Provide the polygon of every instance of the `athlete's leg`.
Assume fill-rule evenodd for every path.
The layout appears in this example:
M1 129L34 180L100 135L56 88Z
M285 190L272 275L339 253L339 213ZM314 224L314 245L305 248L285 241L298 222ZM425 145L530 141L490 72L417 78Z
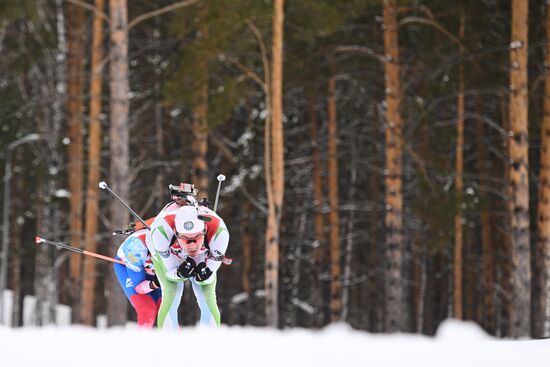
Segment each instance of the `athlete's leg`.
M200 285L193 279L191 281L194 293L201 312L200 323L202 325L211 325L220 326L220 312L217 303L215 287L216 289L217 278L211 283L207 285ZM217 277L214 273L213 277Z
M114 265L114 269L117 279L130 303L137 313L138 326L150 328L153 327L154 322L157 312L157 308L154 300L149 295L141 295L135 292L135 286L128 275L126 266L116 263Z
M158 309L156 304L152 297L146 294L135 294L130 297L130 300L137 313L138 326L146 328L153 328L154 324L157 314Z
M159 254L155 254L151 256L157 277L161 286L162 295L161 299L162 299L158 312L157 323L158 328L167 329L179 329L178 316L177 314L179 305L184 289L184 282L172 282L166 278L166 270L161 260L157 258Z

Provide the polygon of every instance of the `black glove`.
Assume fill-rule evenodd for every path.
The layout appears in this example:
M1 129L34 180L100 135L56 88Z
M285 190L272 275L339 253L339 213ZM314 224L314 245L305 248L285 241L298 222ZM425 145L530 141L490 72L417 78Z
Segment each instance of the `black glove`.
M177 272L177 275L181 277L182 278L188 278L194 276L196 272L196 263L192 258L188 257L187 258L183 263L179 265Z
M204 281L208 279L213 273L211 269L203 262L201 262L196 266L196 270L195 279L198 281Z
M156 275L155 275L153 279L151 281L150 279L149 285L150 289L154 290L160 288L160 283Z

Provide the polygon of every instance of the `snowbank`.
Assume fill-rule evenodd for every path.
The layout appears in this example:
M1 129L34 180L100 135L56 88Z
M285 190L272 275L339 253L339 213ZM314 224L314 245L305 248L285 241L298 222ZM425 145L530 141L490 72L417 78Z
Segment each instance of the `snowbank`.
M443 324L436 338L407 334L375 335L353 330L345 324L332 325L321 331L297 329L284 331L247 327L223 327L216 329L187 327L178 332L151 331L141 330L132 327L103 330L83 327L0 329L1 366L118 366L146 363L170 366L208 365L248 367L282 366L350 366L389 367L396 366L449 367L468 366L531 367L548 365L550 357L550 340L512 341L497 340L488 336L474 324L449 321Z

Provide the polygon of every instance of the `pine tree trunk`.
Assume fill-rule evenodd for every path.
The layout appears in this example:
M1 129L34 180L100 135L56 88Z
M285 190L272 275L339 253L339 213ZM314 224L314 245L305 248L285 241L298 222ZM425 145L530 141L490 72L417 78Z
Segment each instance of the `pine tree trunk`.
M550 291L549 283L550 261L550 3L546 2L546 39L545 72L544 112L541 132L541 149L538 202L537 214L538 221L537 225L538 229L537 244L535 257L536 259L536 268L534 272L534 286L533 313L533 337L548 337L549 320L548 307L549 299L548 295Z
M303 250L303 246L305 239L307 216L307 212L302 212L296 224L297 230L296 241L289 242L289 254L293 259L293 264L291 265L291 261L287 261L289 268L287 273L291 280L286 286L289 297L288 305L286 305L286 315L284 315L284 325L294 329L297 325L297 302L301 301L300 296L302 293L300 287L303 282L301 282L301 262Z
M342 302L342 320L352 324L352 320L349 318L350 298L350 293L352 289L351 280L352 276L354 243L355 211L350 210L347 225L346 245L344 255L344 262L341 304ZM353 130L350 136L350 159L349 163L350 169L350 174L348 194L348 203L355 203L355 193L356 189L358 172L357 167L357 150L356 135Z
M103 38L103 19L95 14L93 24L92 58L91 71L89 126L89 161L85 219L85 250L96 253L96 239L98 223L98 183L100 179L101 163L101 126L100 117L102 105L101 101L102 91L102 72L101 63L103 56L102 42ZM96 260L90 257L85 257L80 310L80 319L83 324L91 326L95 325L95 295L96 273ZM95 7L102 12L104 8L104 0L95 0Z
M368 317L367 326L369 331L376 332L383 330L383 296L380 291L381 281L380 272L376 270L381 268L380 263L381 256L379 252L378 229L378 225L381 213L379 212L377 202L381 196L380 183L379 178L375 175L370 175L370 189L369 191L371 200L375 203L371 214L369 217L369 231L368 254L369 278L366 284L366 290L365 292L366 298L365 302L368 306Z
M200 86L195 97L192 127L193 136L192 149L193 162L192 163L192 182L199 191L199 198L208 197L208 165L206 156L208 151L208 83L209 76L208 73L208 66L206 60L202 60L195 72L196 77L200 84ZM208 28L205 26L201 26L201 37L208 38Z
M128 118L129 110L128 47L127 8L126 0L109 0L111 22L110 27L111 34L110 65L110 155L110 181L112 190L126 202L129 197L129 123ZM127 300L119 285L114 272L109 272L107 291L108 304L107 313L109 325L123 325L126 320ZM128 212L115 200L111 201L111 227L116 228L125 228L128 224ZM112 246L114 250L119 244L119 240L113 238Z
M155 101L156 101L154 109L155 123L156 151L157 157L161 162L165 162L167 160L166 156L165 131L163 116L163 111L162 82L161 77L157 77L154 84ZM168 186L167 179L167 173L165 169L160 169L157 174L155 183L154 202L158 204L164 202L166 197L166 190ZM153 32L153 38L154 42L159 42L160 34L160 25L159 16L155 20L155 28ZM155 211L161 208L155 207ZM173 183L178 185L178 182Z
M272 188L272 204L269 211L266 235L266 268L265 273L266 301L266 325L273 327L277 327L279 323L278 304L278 290L280 227L283 205L284 183L284 146L282 121L283 107L282 102L283 37L284 0L274 0L272 59L271 86L271 138L266 144L272 143L272 155L271 164L266 167L271 170Z
M330 231L330 263L331 285L330 298L331 320L333 322L340 321L342 316L342 296L341 283L342 279L341 268L341 262L339 232L339 213L338 208L339 204L338 195L338 185L337 122L336 99L336 81L334 77L331 77L328 82L328 176L328 192L330 211L329 215Z
M310 132L311 136L312 154L313 195L314 201L314 226L316 242L313 253L314 264L313 279L314 288L313 301L315 308L318 311L314 317L314 326L321 327L323 320L323 285L320 278L323 269L324 259L324 252L326 244L325 227L325 222L323 213L324 201L321 172L321 161L319 145L317 117L315 106L315 98L311 95L308 99L309 119Z
M476 113L478 117L476 122L477 128L477 153L479 165L479 180L481 188L480 193L480 211L482 250L483 276L483 302L482 325L489 333L495 333L495 312L494 305L495 273L495 266L494 262L495 256L494 251L495 251L491 235L490 201L487 191L489 187L487 163L487 151L485 139L485 127L484 122L480 116L482 112L482 100L480 96L476 97Z
M528 98L527 91L528 18L528 2L521 0L512 0L512 39L510 53L510 112L511 132L509 140L510 146L510 160L511 164L510 181L512 188L512 259L513 266L512 279L513 296L511 314L511 336L516 337L528 336L530 332L530 297L531 289L529 214L529 184L528 161Z
M415 302L416 316L415 320L416 326L415 331L418 333L424 333L424 326L426 291L427 276L426 271L427 264L426 248L424 242L419 238L415 245L415 266Z
M497 336L510 336L511 305L513 294L512 283L511 279L512 275L512 225L513 207L511 199L507 199L504 204L504 209L507 214L501 224L505 229L500 242L501 244L497 251L497 266L496 279L502 290L498 299L498 308L497 313L499 322L497 324ZM500 98L500 112L502 120L502 126L506 131L510 131L509 105L506 93L501 93ZM513 198L512 186L510 181L511 165L506 161L503 168L503 172L506 180L504 189L506 198ZM510 157L510 144L506 143L505 148L506 157Z
M83 181L83 97L84 75L84 55L85 17L84 8L75 4L67 3L67 23L68 45L67 69L68 77L68 89L67 112L68 132L70 140L68 147L68 172L69 190L71 194L70 201L70 244L80 249L82 237ZM80 278L82 267L82 256L78 254L72 254L70 262L71 290L73 309L78 310L80 284ZM78 321L78 312L73 312L74 321Z
M384 331L389 332L404 330L404 317L403 313L404 305L402 270L402 243L403 237L402 233L403 221L402 217L403 201L402 193L403 145L403 138L402 134L403 124L400 112L401 91L398 40L397 12L395 0L384 0L384 46L386 59L385 66L386 113L386 172L385 176L386 200L386 213L385 217L386 235L386 258L387 262L385 276L385 320Z
M19 215L12 215L8 224L11 228L11 234L8 244L11 248L10 255L8 259L8 271L11 266L11 289L13 290L11 324L14 327L20 326L19 322L21 314L20 304L21 296L21 276L22 256L24 252L21 241L22 223L18 222ZM13 192L18 193L25 192L25 186L21 174L16 174L11 177L15 189ZM15 208L24 208L26 204L21 196L15 196L12 200ZM15 151L15 160L17 163L21 151ZM4 325L9 325L6 318L3 318L2 314ZM10 213L17 213L22 209L16 210ZM2 311L6 309L3 306ZM6 302L3 297L2 301Z
M456 172L455 181L455 205L456 205L454 222L455 232L454 255L454 317L459 320L463 318L462 300L463 292L462 265L463 245L463 228L462 224L463 220L462 206L463 198L463 166L464 144L464 66L462 62L459 66L459 88L457 102L457 120L456 157L455 168ZM463 10L460 19L460 28L459 32L461 41L464 37L465 25L465 18ZM460 54L464 54L464 48L462 44L460 46Z

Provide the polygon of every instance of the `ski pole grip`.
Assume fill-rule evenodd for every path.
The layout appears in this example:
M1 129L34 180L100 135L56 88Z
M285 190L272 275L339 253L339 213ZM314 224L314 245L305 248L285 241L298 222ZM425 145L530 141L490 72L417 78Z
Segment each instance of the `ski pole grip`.
M130 213L131 214L143 224L146 229L151 230L150 226L134 211L133 211L127 203L121 198L110 188L108 186L104 181L99 182L99 186L101 189L105 189L117 199Z
M217 209L219 196L220 192L221 184L226 178L226 176L222 174L221 174L217 176L218 184L215 200L213 211L216 212Z

